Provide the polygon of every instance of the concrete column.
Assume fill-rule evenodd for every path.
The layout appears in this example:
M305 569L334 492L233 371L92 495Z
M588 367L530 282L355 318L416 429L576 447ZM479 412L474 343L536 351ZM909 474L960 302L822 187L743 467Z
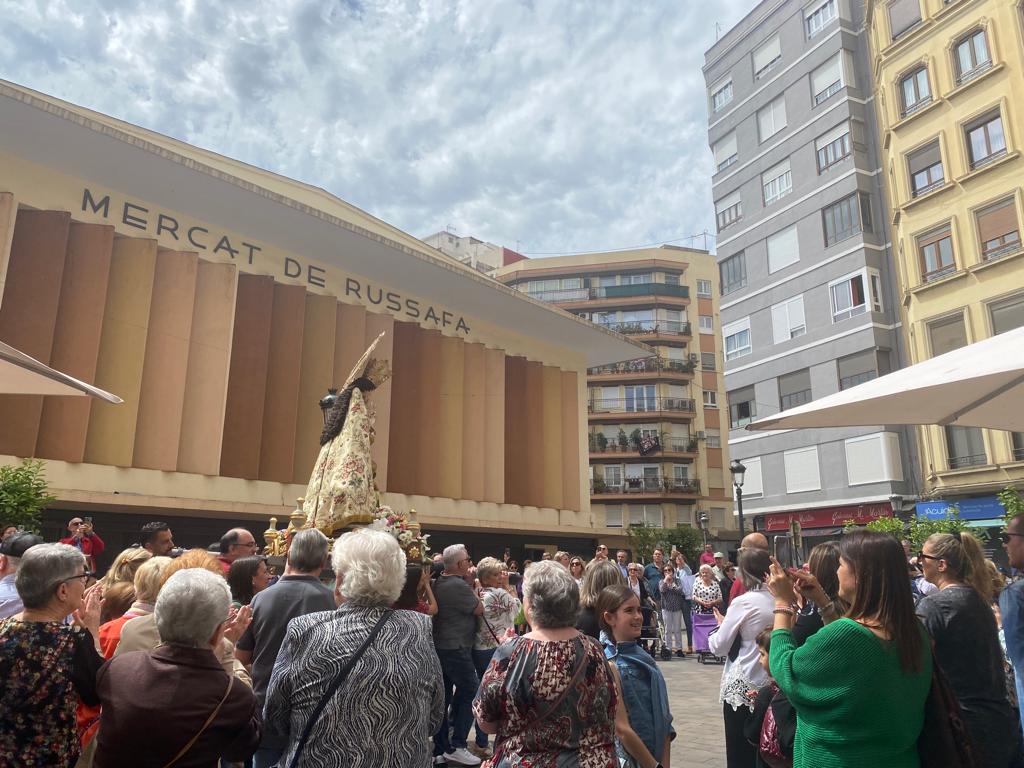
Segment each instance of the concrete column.
M219 474L223 436L238 274L232 263L217 263L199 260L198 267L182 414L178 448L177 467L179 471L209 475Z
M307 484L319 449L319 437L323 428L322 414L317 404L329 387L334 386L334 359L338 304L335 297L307 293L305 297L305 311L297 418L295 451L292 472L292 483Z
M417 405L417 431L409 437L418 445L416 459L416 493L428 496L440 496L439 474L440 458L439 447L441 399L441 350L442 338L439 332L417 328L417 336L420 349L417 358L417 379L419 383L419 390L415 401Z
M390 434L391 408L393 386L390 379L368 395L375 418L375 434L372 450L372 457L376 467L376 481L378 489L383 492L388 488L388 457ZM394 349L394 318L390 315L368 312L366 316L366 327L365 344L369 345L381 332L385 333L373 354L378 359L393 361Z
M418 335L416 326L411 323L395 322L393 332L391 400L388 449L388 470L387 485L389 492L411 494L415 489L417 442L418 389Z
M505 360L505 445L504 456L505 478L505 503L525 505L530 504L527 476L529 470L526 455L529 450L527 380L527 361L521 357L507 356Z
M17 212L17 201L12 192L0 192L0 306L2 306L4 294L4 287L10 258L12 242Z
M465 343L463 351L464 358L463 377L462 425L462 498L478 501L485 501L486 390L485 348L480 344Z
M447 498L456 499L462 498L463 440L464 356L464 344L460 339L444 336L440 340L440 358L438 362L440 382L440 413L439 430L435 437L438 455L439 495Z
M578 380L580 377L574 372L561 370L562 407L561 414L563 507L572 510L580 510L581 489L583 481L581 471L581 458L587 455L586 451L587 441L584 436L586 420L582 429L580 419L580 404Z
M340 389L354 366L366 349L366 310L362 306L343 304L339 304L338 321L335 340L334 386Z
M506 500L505 478L506 474L505 460L506 442L505 426L506 422L506 357L502 351L495 349L484 349L484 420L483 424L484 438L484 501L504 504Z
M186 385L188 360L198 271L198 255L191 252L160 251L157 257L136 430L133 466L168 471L176 470Z
M53 367L88 383L95 381L114 238L114 227L106 225L73 223L70 228L51 358ZM36 447L36 456L76 463L83 461L92 402L92 397L45 397Z
M157 241L138 238L119 238L114 241L96 376L97 385L120 396L125 403L114 405L98 401L92 404L86 443L85 462L127 467L132 465L156 267Z
M50 363L71 217L65 212L24 210L18 213L12 240L2 304L0 308L0 340L45 363ZM24 457L32 456L35 452L43 404L42 396L8 395L0 398L0 453Z
M526 428L525 452L516 458L525 465L525 503L534 506L544 506L544 432L543 428L544 414L543 370L542 364L528 360L525 365L526 369L525 405L523 416Z
M559 509L564 508L563 495L563 458L562 391L561 372L556 367L542 366L542 394L543 398L542 419L542 441L540 446L542 454L543 506Z

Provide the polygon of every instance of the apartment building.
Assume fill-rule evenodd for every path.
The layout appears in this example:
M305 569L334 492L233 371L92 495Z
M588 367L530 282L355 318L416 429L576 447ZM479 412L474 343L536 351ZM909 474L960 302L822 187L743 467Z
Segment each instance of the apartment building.
M867 2L866 19L873 60L883 164L885 170L903 324L912 361L917 362L1024 324L1024 251L1021 235L1024 120L1019 106L1013 107L1012 92L1024 93L1024 13L1021 3L1004 0L898 0L889 3ZM1024 482L1024 433L937 426L918 429L925 494L960 503L962 513L994 500L993 494L1007 484Z
M900 366L903 355L888 238L887 207L882 191L876 126L862 4L849 0L816 0L812 2L762 2L706 52L704 72L707 88L710 145L714 156L713 193L717 224L730 453L745 464L744 511L758 529L782 531L795 516L810 535L829 535L847 519L865 520L892 513L892 498L914 495L909 457L916 448L904 428L884 427L750 433L743 429L751 421L861 383Z
M449 229L434 233L423 238L424 242L463 264L467 265L480 272L492 276L497 268L523 258L513 250L470 236L460 236Z
M587 369L591 505L597 526L607 528L611 534L631 524L643 523L654 526L705 525L712 537L734 540L736 525L730 513L731 484L727 476L729 463L724 424L725 393L722 375L723 356L718 301L718 270L713 257L705 251L669 246L520 261L497 270L497 279L535 298L555 304L602 327L645 342L655 350L657 356Z

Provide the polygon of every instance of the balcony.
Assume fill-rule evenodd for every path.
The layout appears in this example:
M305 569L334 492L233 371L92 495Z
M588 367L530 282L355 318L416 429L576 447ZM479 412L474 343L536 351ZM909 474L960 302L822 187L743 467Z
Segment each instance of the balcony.
M687 398L659 397L649 398L595 398L588 401L588 411L593 421L625 420L634 421L638 420L645 421L661 419L674 420L689 419L696 413L695 400Z
M689 299L689 287L684 285L672 285L664 283L649 282L626 285L563 289L529 292L530 297L543 301L559 304L571 304L601 300L634 299L632 298L658 296Z
M650 344L662 338L672 341L677 340L681 337L692 337L691 326L690 322L672 321L636 321L632 322L596 322L599 326L608 330L625 335L632 336L655 337L642 339Z
M694 459L697 455L699 444L697 440L692 438L665 438L643 441L637 433L627 437L624 432L616 439L608 439L602 434L590 433L588 437L590 458L591 462L600 462L632 460L669 459Z
M670 379L676 378L680 379L692 377L696 368L696 362L671 360L660 358L646 358L589 368L587 372L589 378L604 381L619 381L639 379L665 378Z
M595 478L591 483L591 497L605 501L650 500L695 497L700 496L700 482L694 478L677 478L658 475L622 479L618 482L607 482L600 478Z

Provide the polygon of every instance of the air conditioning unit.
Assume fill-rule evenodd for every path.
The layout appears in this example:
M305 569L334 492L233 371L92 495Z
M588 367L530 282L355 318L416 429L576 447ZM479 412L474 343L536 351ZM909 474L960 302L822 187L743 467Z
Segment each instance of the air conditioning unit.
M698 431L696 434L696 439L701 440L705 440L706 438L706 432L704 431Z
M689 361L693 363L697 363L699 360L699 355L696 353L690 353L689 356Z

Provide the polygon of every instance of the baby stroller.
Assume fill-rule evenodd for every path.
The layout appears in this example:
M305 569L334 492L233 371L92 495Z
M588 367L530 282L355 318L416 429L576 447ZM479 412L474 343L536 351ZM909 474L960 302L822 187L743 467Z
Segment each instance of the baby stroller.
M643 622L640 639L641 646L645 648L651 656L656 658L663 646L663 634L660 613L653 604L646 604L641 606Z
M714 614L704 614L694 613L692 617L693 627L693 642L698 662L702 664L725 664L725 657L717 656L710 651L708 637L718 626Z

